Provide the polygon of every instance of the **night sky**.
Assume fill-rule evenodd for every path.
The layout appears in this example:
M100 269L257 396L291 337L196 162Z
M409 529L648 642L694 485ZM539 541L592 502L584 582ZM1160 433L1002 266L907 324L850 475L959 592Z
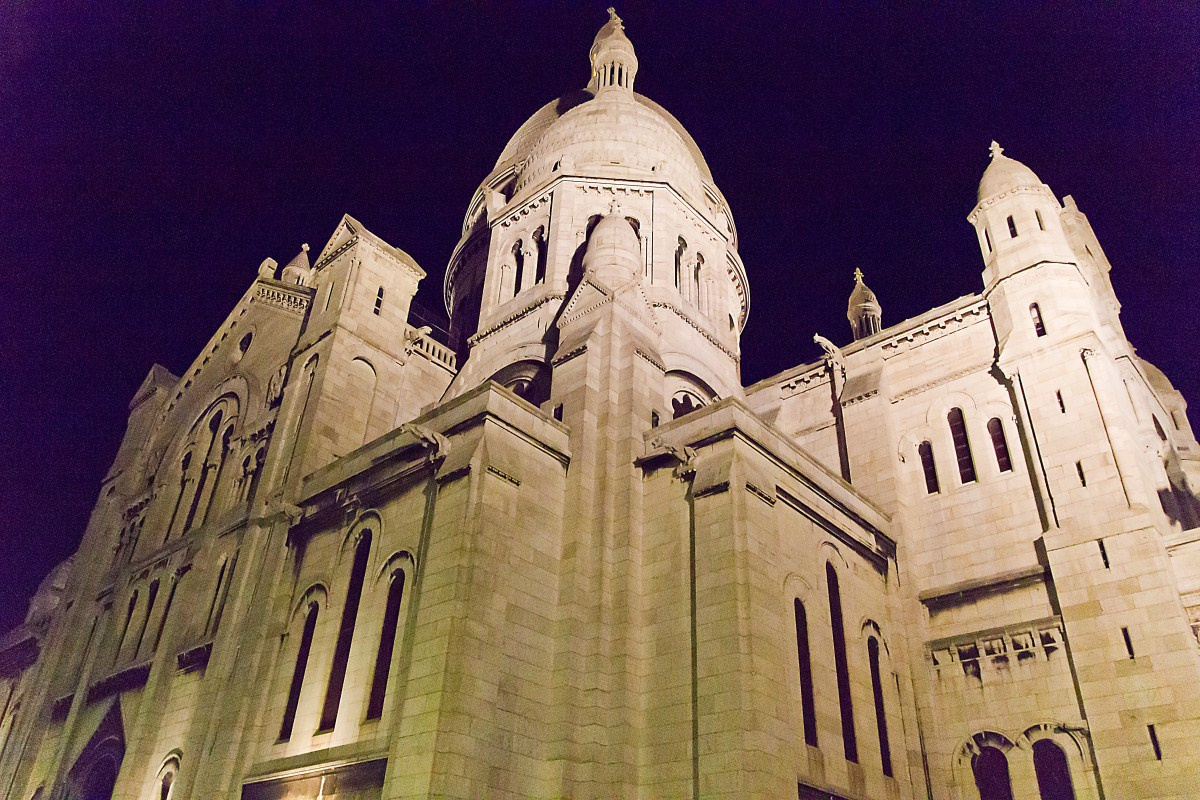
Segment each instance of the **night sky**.
M0 439L0 631L18 622L41 577L75 548L124 430L128 401L155 360L180 373L244 292L267 255L285 264L306 241L318 252L345 211L415 258L430 273L416 299L428 315L441 315L441 278L471 195L519 124L549 99L586 85L591 39L605 20L604 4L162 3L60 3L0 3L0 260L5 294L0 343L0 409L8 429ZM981 288L981 259L968 215L993 137L1060 195L1074 194L1109 256L1129 338L1200 409L1200 374L1193 370L1200 227L1200 11L1194 3L1146 3L1147 8L986 3L966 8L843 4L823 6L704 4L696 8L626 3L618 7L640 58L636 89L667 107L695 137L732 208L751 289L751 318L742 340L745 384L819 356L814 331L843 344L851 338L844 307L858 265L883 304L885 326Z

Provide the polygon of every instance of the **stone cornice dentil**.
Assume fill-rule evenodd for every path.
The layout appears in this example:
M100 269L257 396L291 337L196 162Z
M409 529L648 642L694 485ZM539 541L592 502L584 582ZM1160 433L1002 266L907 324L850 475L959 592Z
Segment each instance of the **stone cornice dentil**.
M971 211L967 218L968 222L974 225L981 212L1009 197L1018 194L1040 194L1049 197L1057 203L1057 199L1047 185L1042 184L1037 186L1019 186L984 199Z

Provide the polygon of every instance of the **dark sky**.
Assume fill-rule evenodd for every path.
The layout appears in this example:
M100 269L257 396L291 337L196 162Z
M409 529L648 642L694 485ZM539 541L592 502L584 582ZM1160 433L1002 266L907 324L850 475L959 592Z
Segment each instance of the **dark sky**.
M344 211L416 258L429 273L417 302L439 311L441 277L471 195L519 124L547 100L586 84L588 47L605 17L602 4L204 3L61 3L0 3L0 259L6 295L0 343L0 411L9 428L0 441L0 631L21 620L28 597L51 566L74 550L123 432L127 402L154 361L181 372L249 284L264 256L287 262L306 241L318 252ZM883 304L885 326L981 288L981 261L967 216L994 137L1060 195L1073 193L1107 250L1129 337L1193 401L1200 403L1193 353L1200 334L1196 253L1200 240L1200 13L1194 3L1114 5L1022 4L836 4L704 4L693 8L627 2L619 8L641 60L636 89L666 106L693 133L733 211L751 287L751 319L742 339L746 384L817 356L813 331L847 342L845 303L858 265Z

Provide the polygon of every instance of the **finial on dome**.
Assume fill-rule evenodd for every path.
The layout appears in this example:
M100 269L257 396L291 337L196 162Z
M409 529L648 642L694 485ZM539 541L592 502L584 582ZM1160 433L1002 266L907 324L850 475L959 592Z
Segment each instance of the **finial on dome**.
M1003 149L996 140L992 140L989 149L991 158L994 159L1003 154Z
M610 22L615 23L619 26L623 27L623 22L616 12L614 7L611 6L606 9L609 16Z
M861 269L856 267L853 274L855 280L857 284L863 284L863 273Z
M309 252L310 248L309 244L305 243L304 242L301 246L301 250L304 252Z

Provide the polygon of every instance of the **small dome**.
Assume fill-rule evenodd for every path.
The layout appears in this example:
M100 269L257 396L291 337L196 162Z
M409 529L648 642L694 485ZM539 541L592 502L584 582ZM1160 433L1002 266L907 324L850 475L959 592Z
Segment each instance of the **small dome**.
M613 8L608 8L609 19L596 35L589 54L592 72L589 88L595 90L610 88L623 88L631 91L638 64L636 54L632 43L625 34L622 21Z
M621 214L615 203L613 209L597 223L591 234L582 262L585 272L591 272L602 282L613 288L618 284L625 282L638 273L641 267L641 252L640 241L631 224Z
M298 285L306 285L310 275L311 267L308 255L309 245L306 243L301 246L301 251L283 268L280 279L281 281Z
M1019 161L1003 155L1003 149L994 140L991 144L991 162L981 178L976 199L980 202L986 199L1019 187L1034 187L1043 185L1041 179L1028 167Z
M850 323L856 340L877 333L881 328L882 309L876 295L863 281L863 274L861 269L856 268L854 272L855 284L850 296L847 309L847 318Z

